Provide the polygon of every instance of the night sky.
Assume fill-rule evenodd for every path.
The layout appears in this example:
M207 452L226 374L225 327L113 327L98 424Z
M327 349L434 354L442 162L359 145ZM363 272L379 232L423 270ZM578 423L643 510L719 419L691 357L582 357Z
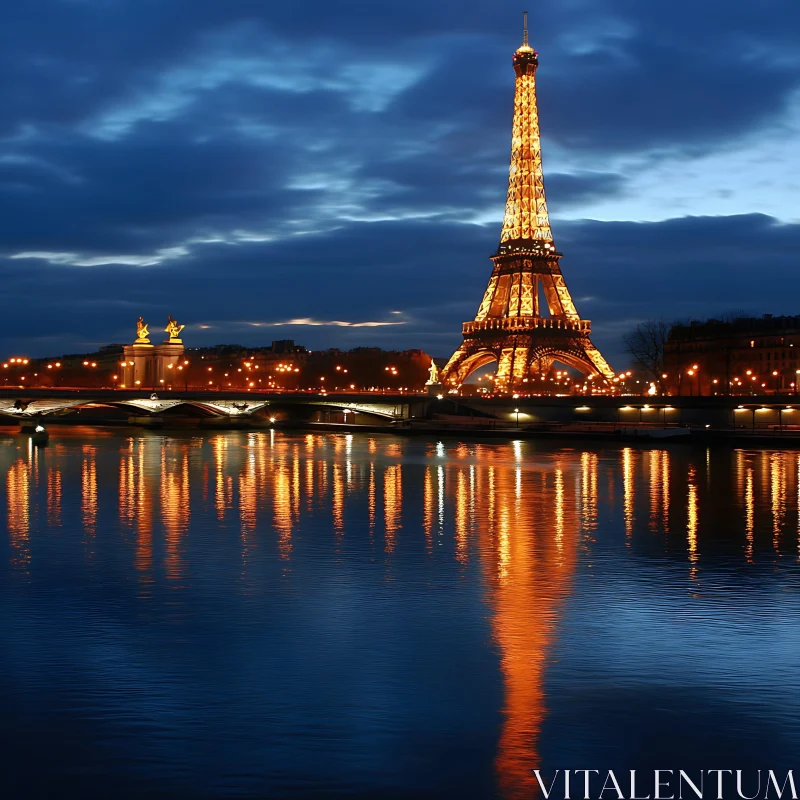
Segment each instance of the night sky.
M185 325L186 346L236 342L253 346L288 337L311 347L419 347L445 359L460 340L460 323L473 317L488 279L500 232L507 184L514 77L510 56L521 41L522 4L508 0L410 0L273 2L262 0L26 0L3 3L0 12L0 261L2 272L0 349L7 356L84 352L110 342L132 342L140 313L156 332L171 314ZM567 282L582 316L593 321L595 341L615 365L627 363L620 335L646 317L690 318L730 312L800 314L800 4L791 0L540 0L531 10L531 43L540 53L538 84L546 185L554 235Z

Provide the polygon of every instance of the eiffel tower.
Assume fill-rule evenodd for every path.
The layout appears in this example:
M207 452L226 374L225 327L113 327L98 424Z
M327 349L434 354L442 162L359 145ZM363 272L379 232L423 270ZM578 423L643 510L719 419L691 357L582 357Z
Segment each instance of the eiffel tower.
M527 11L524 15L523 45L514 52L513 61L516 78L510 173L506 207L499 248L492 258L494 266L486 291L474 320L463 324L463 342L442 370L441 382L458 387L476 370L493 361L497 362L494 387L496 392L521 390L533 378L546 375L554 360L575 368L585 375L613 380L614 372L590 340L591 321L580 319L559 266L560 253L555 249L545 198L535 80L539 54L528 45ZM540 286L542 291L549 315L540 314Z

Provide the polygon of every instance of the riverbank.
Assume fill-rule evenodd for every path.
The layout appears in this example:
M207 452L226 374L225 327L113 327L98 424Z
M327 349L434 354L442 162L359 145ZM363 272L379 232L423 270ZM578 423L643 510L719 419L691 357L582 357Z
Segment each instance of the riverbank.
M621 442L654 445L685 443L709 445L726 444L741 446L800 449L800 431L785 429L719 429L678 426L661 427L647 424L618 426L541 425L518 428L494 424L483 426L473 424L461 426L451 424L437 425L435 421L384 425L286 420L272 422L263 418L219 418L141 417L124 420L110 418L80 419L65 417L54 417L43 420L48 428L109 428L117 430L149 430L163 432L204 432L233 430L262 431L274 430L291 432L387 434L400 437L433 437L446 439L545 440ZM0 424L0 430L7 435L31 435L34 423L26 419L22 425Z

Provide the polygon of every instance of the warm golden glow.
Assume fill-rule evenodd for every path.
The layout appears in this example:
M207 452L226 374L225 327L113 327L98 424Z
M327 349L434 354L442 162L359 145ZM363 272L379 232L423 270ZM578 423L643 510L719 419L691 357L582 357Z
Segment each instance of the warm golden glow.
M755 511L753 471L752 467L748 466L746 472L745 497L745 527L747 544L746 547L746 556L748 561L752 562L753 558L754 542L754 515Z
M468 521L469 515L467 485L466 476L463 469L458 469L456 483L455 516L456 558L462 564L466 563L468 556Z
M224 520L226 508L232 506L232 477L226 474L226 461L228 441L224 435L218 435L211 440L211 444L215 467L215 505L219 521Z
M435 500L433 486L432 468L428 466L425 471L423 494L423 528L428 552L432 552L432 534L435 515Z
M98 493L96 455L96 447L89 445L83 445L82 452L84 457L81 470L81 507L84 532L90 537L94 536L96 532Z
M492 630L499 649L505 692L503 719L495 763L500 793L503 798L538 797L537 783L532 769L538 765L537 742L546 713L544 682L544 671L554 637L559 605L568 592L580 538L577 513L578 499L575 495L578 485L591 486L598 476L589 474L597 462L589 460L581 465L588 471L580 482L567 479L566 464L548 463L535 472L523 471L523 497L536 498L535 506L516 502L516 469L486 470L493 479L489 493L477 493L480 552L487 555L495 550L496 571L486 570L491 582ZM495 503L494 524L489 513L489 502Z
M161 507L161 518L166 540L165 544L166 556L165 562L167 577L173 580L180 578L182 566L182 539L188 528L190 512L190 503L188 445L182 445L177 449L175 445L169 446L166 442L162 444L161 455L160 495Z
M698 500L696 480L696 471L693 465L689 470L688 481L687 514L687 536L689 559L692 564L696 564L698 560L698 542L697 538L698 524Z
M278 548L282 558L289 558L292 548L292 535L293 523L291 489L291 483L288 464L284 457L280 456L272 463L273 523L278 539Z
M493 258L494 269L474 320L463 325L464 341L441 371L440 382L456 386L461 384L476 370L493 361L498 363L493 385L495 392L512 391L532 377L543 376L557 359L589 376L600 376L613 381L614 372L590 340L591 322L580 318L559 266L560 253L555 250L545 196L536 91L536 68L539 58L529 46L523 46L514 56L516 77L508 191L499 249ZM540 314L540 292L544 298L549 316Z
M401 466L397 464L386 468L384 476L384 499L385 549L387 553L393 552L396 544L396 536L401 526L402 506L402 479Z
M548 243L553 242L545 197L538 115L535 71L517 76L515 92L510 176L506 208L500 242L521 239L530 239Z
M334 532L340 537L344 534L344 503L345 489L342 465L338 462L334 462L333 467L333 488L332 507Z
M634 502L635 498L634 491L634 451L630 448L624 448L622 455L623 487L623 513L626 536L629 540L633 533L634 515Z
M598 516L598 456L593 453L583 452L581 456L581 525L585 532L592 532L596 528Z
M51 467L47 474L47 522L50 527L59 527L62 523L62 474L58 469Z
M772 453L770 461L770 491L773 532L773 547L778 552L780 544L780 536L785 520L786 494L786 484L787 480L785 454L781 453Z
M8 470L6 478L7 506L7 523L9 534L11 550L11 563L15 566L27 567L30 562L30 486L29 466L21 459L17 459Z

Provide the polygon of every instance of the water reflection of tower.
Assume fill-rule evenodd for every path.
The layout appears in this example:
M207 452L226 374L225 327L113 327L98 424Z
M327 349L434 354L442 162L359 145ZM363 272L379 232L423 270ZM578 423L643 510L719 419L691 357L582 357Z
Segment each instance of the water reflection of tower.
M493 611L492 630L498 647L505 688L504 716L495 766L503 798L533 797L537 784L531 770L538 766L537 741L545 714L544 673L549 652L554 642L559 606L568 593L582 535L581 512L586 526L592 528L597 518L596 499L597 459L581 459L579 453L560 454L534 468L521 457L516 468L505 464L493 465L490 448L477 448L484 464L479 464L477 481L482 490L475 493L475 519ZM581 511L581 499L589 502Z

